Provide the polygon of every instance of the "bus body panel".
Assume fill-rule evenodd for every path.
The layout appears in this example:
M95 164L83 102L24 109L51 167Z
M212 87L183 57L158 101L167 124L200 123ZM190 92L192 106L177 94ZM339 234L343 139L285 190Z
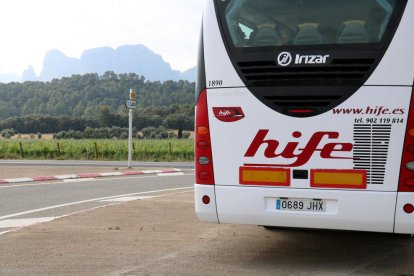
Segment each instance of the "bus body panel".
M414 53L413 49L414 41L413 31L414 21L414 1L408 1L401 21L392 41L380 63L366 83L366 85L413 85L414 73ZM398 70L396 70L396 66L398 66Z
M223 42L220 32L214 7L213 1L207 1L207 5L204 16L203 25L204 52L206 76L206 83L207 87L213 87L217 86L226 87L234 87L245 86L235 70L231 62ZM219 81L220 85L216 85Z
M207 222L211 222L218 223L215 194L215 187L212 185L197 185L196 183L195 188L195 192L194 194L195 198L195 202L202 202L203 196L207 196L211 199L210 200L209 204L196 204L196 213L198 217L199 220Z
M407 234L413 234L414 232L414 217L413 213L407 214L409 213L404 212L403 208L405 204L410 203L414 203L414 194L412 193L405 193L399 192L398 195L396 207L395 222L395 227L394 232L396 233Z
M208 89L208 99L210 114L210 124L211 132L217 134L212 136L212 146L216 185L229 185L236 186L240 185L239 168L247 164L255 166L269 166L286 167L292 171L296 169L306 170L317 169L338 169L351 170L363 163L368 163L367 168L373 177L372 183L368 182L367 190L378 191L397 191L398 180L395 176L399 174L401 159L401 155L411 92L411 87L394 87L370 86L363 87L349 99L336 108L324 114L305 119L289 117L278 113L265 106L253 96L244 88L222 89ZM239 107L244 113L244 118L234 122L223 122L214 114L213 108ZM290 143L299 143L292 153L298 156L290 159L285 156L270 157L266 156L269 140L279 142L275 154L281 154ZM349 151L336 151L329 155L333 158L321 158L322 151L327 144L339 143L336 149L340 149L343 143L353 144L353 149ZM306 145L319 134L324 136L319 141L316 149L305 157ZM310 178L306 179L292 179L291 188L310 188ZM260 131L266 132L266 136L258 140L259 146L255 147L253 152L247 154ZM369 152L363 154L364 162L355 159L359 158L358 151L367 147ZM357 140L368 132L378 136L377 141L373 138ZM299 132L302 136L298 138L293 137L295 132ZM337 138L329 137L335 133ZM374 179L376 172L380 175ZM390 93L395 97L389 97Z
M396 196L396 192L369 192L322 190L303 191L296 189L246 187L216 186L217 206L220 223L250 224L272 226L315 228L386 232L393 232L394 216ZM292 198L302 198L306 196L308 198L317 198L329 201L327 211L323 213L315 212L291 211L278 211L276 208L276 199L281 197Z

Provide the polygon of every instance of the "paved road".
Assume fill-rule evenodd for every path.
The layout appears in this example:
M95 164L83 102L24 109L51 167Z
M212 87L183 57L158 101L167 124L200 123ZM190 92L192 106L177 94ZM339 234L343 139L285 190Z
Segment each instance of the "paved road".
M414 276L414 242L410 236L373 233L282 229L269 231L257 226L208 224L199 222L195 217L192 188L193 174L170 176L139 177L68 183L41 183L37 186L12 186L0 191L1 216L15 212L15 208L22 210L45 207L54 204L92 200L81 204L49 209L12 218L34 216L46 218L62 215L65 208L77 208L81 210L102 205L103 198L115 200L141 199L75 214L8 233L0 236L0 275L121 275L125 276L140 275L357 275L383 275ZM4 219L0 218L0 222L11 219ZM14 205L11 209L5 205ZM156 192L151 190L165 190Z
M153 192L147 193L151 191L169 191L180 190L181 188L192 189L192 184L193 174L190 170L188 175L181 176L179 179L175 173L164 174L144 175L133 177L115 177L96 179L79 179L64 181L57 181L22 184L0 185L0 232L10 230L10 225L15 225L14 222L24 219L23 224L27 223L30 224L34 221L40 221L63 216L67 214L108 204L136 199L137 196L146 196L156 194ZM168 182L164 179L168 176Z

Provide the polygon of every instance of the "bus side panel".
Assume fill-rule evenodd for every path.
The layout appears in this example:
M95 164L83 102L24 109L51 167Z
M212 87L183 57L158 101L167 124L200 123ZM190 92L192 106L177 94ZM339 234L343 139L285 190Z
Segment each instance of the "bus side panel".
M414 41L414 1L408 1L402 19L393 39L380 63L366 83L366 85L412 85L414 74L414 53L413 49Z
M257 225L291 227L335 229L364 231L385 232L393 232L394 220L394 208L396 200L396 192L370 192L346 191L324 190L314 190L306 192L306 197L323 199L328 202L326 212L281 211L276 209L276 199L280 197L291 198L303 198L304 194L302 190L280 188L236 187L216 186L217 205L220 223L250 224Z

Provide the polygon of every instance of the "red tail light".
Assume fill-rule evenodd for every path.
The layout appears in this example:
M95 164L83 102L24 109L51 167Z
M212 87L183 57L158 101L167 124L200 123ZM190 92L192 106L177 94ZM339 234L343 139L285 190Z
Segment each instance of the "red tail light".
M207 93L205 89L204 89L199 96L197 103L196 110L195 135L195 163L196 183L199 184L214 185L214 177L210 133L208 117L207 97Z
M398 190L400 192L414 192L414 131L414 90L413 88L410 105L407 125L404 144L402 158L400 173L399 187Z

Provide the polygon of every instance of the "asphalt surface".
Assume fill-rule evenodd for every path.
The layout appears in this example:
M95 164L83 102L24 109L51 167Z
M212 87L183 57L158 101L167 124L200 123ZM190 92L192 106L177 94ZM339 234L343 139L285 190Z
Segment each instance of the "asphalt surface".
M0 219L15 214L27 212L34 210L47 208L51 206L68 205L82 205L80 204L70 204L73 203L87 201L88 205L86 208L96 199L139 193L157 190L161 190L185 187L192 187L190 180L194 177L190 173L185 182L172 177L166 182L164 178L157 175L145 175L133 177L112 177L101 179L78 179L66 181L54 181L39 183L26 183L10 185L0 185ZM56 211L53 209L53 215L56 216ZM98 201L94 204L100 205Z
M244 225L226 225L202 223L197 219L194 210L193 173L190 169L185 175L159 175L81 180L67 182L57 181L28 184L0 185L0 225L6 222L10 224L8 228L0 229L0 275L121 275L125 276L140 275L381 275L414 276L414 242L412 236L374 233L288 229L267 230L260 226ZM21 228L18 224L32 219L41 223Z

